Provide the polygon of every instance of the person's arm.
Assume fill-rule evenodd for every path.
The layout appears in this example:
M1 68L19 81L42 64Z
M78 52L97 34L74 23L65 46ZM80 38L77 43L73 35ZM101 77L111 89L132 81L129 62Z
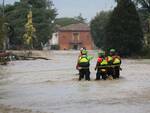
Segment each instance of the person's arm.
M119 55L118 57L120 61L120 65L122 62L121 57Z
M76 69L79 70L79 67L78 69L79 65L79 61L80 55L79 55L77 60Z
M90 60L91 60L95 57L91 56L86 57Z
M95 72L98 68L98 62L97 61L95 68Z
M96 63L95 70L99 69L98 68L99 64L100 63L102 62L102 58L98 58L97 61L97 65Z
M105 59L108 63L108 57L105 57Z

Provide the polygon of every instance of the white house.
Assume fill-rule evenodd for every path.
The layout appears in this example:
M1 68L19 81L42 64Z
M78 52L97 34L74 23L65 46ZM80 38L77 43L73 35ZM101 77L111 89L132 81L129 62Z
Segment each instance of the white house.
M49 44L52 45L58 45L58 32L52 34L52 38L49 40Z

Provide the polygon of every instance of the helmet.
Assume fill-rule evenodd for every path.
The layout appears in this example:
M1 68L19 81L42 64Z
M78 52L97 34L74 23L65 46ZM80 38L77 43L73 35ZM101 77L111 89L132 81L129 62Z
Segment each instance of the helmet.
M84 50L87 50L86 47L83 47Z
M99 53L98 51L98 56L104 56L105 55L105 51L100 51Z
M80 51L84 50L82 49L84 48L80 48Z
M86 50L86 49L87 48L83 47L79 49L81 50L79 51Z
M110 49L111 54L112 53L115 53L117 51L114 49Z
M83 49L81 52L81 54L85 55L89 52L87 50Z

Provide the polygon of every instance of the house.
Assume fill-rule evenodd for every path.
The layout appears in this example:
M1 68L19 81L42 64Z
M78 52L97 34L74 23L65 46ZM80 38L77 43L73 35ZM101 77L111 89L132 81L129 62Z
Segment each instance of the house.
M72 49L77 50L81 48L81 47L85 47L89 50L92 50L94 45L92 39L90 31L90 27L86 24L80 23L76 24L72 24L64 27L59 28L57 32L53 34L53 36L51 40L51 43L53 46L55 41L55 44L58 44L60 50L67 50Z
M58 32L54 33L53 32L51 40L49 40L49 43L52 45L58 45Z

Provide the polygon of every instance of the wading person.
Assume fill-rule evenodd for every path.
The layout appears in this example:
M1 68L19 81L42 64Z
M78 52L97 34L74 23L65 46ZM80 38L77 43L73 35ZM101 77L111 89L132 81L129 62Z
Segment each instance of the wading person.
M105 58L105 52L104 51L100 51L98 54L97 64L96 65L95 70L97 70L96 76L96 80L100 80L102 76L103 81L104 80L106 80L107 76L107 69L108 63L106 59Z
M112 81L114 72L112 71L114 71L112 66L113 64L113 57L115 50L116 49L110 49L109 54L106 58L106 59L108 63L108 69L107 67L108 71L107 69L108 79L111 79Z
M82 55L82 50L86 50L85 46L84 48L83 46L81 49L80 47L80 52L77 60L76 69L79 70L79 67L78 60ZM84 79L84 76L83 77Z
M77 62L79 73L79 81L83 78L84 78L85 75L85 80L91 81L90 80L90 68L89 70L90 64L90 60L94 58L92 57L87 55L88 51L87 53L87 50L83 49L81 52L81 55L78 59L78 64Z
M116 51L115 52L113 58L113 78L115 79L120 77L120 72L121 68L120 67L121 63L121 59L119 55L118 55Z

